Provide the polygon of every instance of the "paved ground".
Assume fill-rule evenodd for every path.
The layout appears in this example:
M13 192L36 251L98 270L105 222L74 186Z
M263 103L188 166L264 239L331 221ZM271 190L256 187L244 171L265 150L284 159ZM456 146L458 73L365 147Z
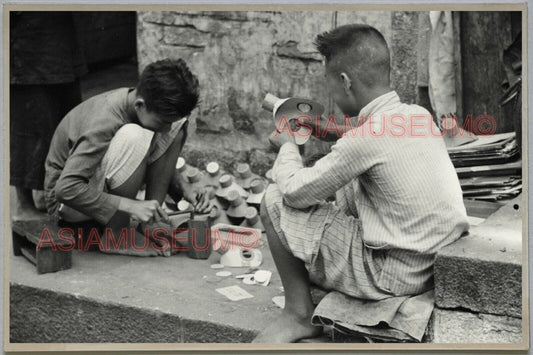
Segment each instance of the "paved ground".
M215 275L219 270L210 268L210 265L218 262L221 256L214 252L208 260L194 260L183 254L167 257L153 257L143 258L104 254L99 252L74 252L72 268L61 272L38 275L34 267L24 258L11 255L9 268L11 282L31 287L89 298L101 303L149 309L176 315L182 318L218 323L233 327L256 331L262 329L281 311L271 300L273 296L283 295L280 281L267 246L263 244L260 248L264 257L261 269L273 271L272 280L268 286L254 285L246 285L234 277L245 272L248 268L224 268L234 274L229 277L219 277ZM231 301L216 291L215 289L234 285L240 286L255 297L238 301Z

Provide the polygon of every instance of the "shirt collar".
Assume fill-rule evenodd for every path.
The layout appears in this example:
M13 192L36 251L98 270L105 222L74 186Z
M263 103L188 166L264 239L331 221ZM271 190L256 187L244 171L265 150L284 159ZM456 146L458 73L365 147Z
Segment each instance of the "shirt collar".
M397 93L393 90L376 98L362 108L359 113L359 120L365 122L368 116L380 112L385 111L391 108L400 104L400 99Z

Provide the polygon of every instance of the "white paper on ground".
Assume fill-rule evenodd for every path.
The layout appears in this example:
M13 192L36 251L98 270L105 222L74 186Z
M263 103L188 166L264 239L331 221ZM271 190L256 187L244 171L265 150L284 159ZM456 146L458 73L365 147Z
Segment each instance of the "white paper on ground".
M233 274L229 271L220 271L216 273L216 276L223 277L227 277L232 275Z
M467 218L471 226L475 226L480 224L485 221L485 218L481 218L472 216L467 216Z
M225 296L229 299L233 301L238 301L244 299L251 298L255 297L240 287L235 285L234 286L230 286L222 288L216 289L216 291Z
M273 303L280 308L284 309L285 305L285 297L283 296L276 296L272 298Z

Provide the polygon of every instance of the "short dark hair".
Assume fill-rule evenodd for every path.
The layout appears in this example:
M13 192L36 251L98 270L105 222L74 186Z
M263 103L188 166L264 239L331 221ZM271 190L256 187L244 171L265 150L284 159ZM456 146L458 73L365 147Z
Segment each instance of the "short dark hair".
M373 86L376 84L389 84L390 66L390 53L386 42L382 34L372 26L361 24L351 24L342 26L321 34L317 36L314 43L318 50L325 58L328 63L335 69L341 71L347 71L354 75L366 85Z
M169 117L177 117L181 118L187 116L197 106L199 98L199 86L197 78L191 73L185 62L181 59L174 60L170 59L164 59L150 64L144 69L140 77L137 87L137 94L143 98L145 102L147 110Z

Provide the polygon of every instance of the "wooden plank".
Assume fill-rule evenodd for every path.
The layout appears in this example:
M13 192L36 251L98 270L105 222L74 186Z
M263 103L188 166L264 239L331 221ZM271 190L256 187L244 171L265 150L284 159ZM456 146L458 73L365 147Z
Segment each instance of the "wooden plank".
M12 222L12 231L13 249L16 256L23 256L36 266L37 271L39 274L59 271L71 268L72 262L72 250L60 250L56 248L59 246L73 246L67 241L62 240L58 238L59 227L50 220L44 219L43 220L21 221ZM37 250L41 236L46 228L48 232L46 238L46 242Z
M206 259L211 255L212 247L210 237L210 231L209 224L208 220L202 220L194 219L189 221L188 226L189 229L188 234L188 241L187 245L188 249L188 257L195 259Z
M52 241L57 245L68 246L69 242L61 239L57 236L60 228L53 222L47 219L41 219L43 220L19 221L14 221L11 226L13 231L20 235L25 236L32 244L38 245L39 241L45 230L49 232Z
M459 177L462 178L476 176L482 176L515 175L522 175L522 162L523 161L519 160L514 162L503 164L487 165L467 167L459 167L455 169Z
M70 269L72 264L72 253L69 249L69 251L52 250L51 248L44 248L36 252L36 265L38 274L48 273L55 272L63 270Z
M21 240L25 237L13 230L12 233L12 239L13 251L15 256L20 256L22 255L21 248Z
M37 265L37 261L36 254L35 250L27 247L22 247L21 250L22 255L28 259L32 264Z

